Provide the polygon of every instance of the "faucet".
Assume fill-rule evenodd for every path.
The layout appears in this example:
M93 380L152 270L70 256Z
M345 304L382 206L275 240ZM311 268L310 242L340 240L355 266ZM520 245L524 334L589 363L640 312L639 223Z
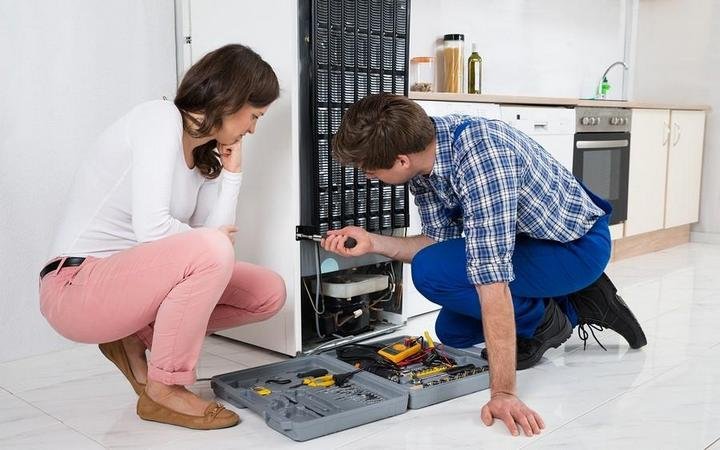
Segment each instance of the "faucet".
M608 72L614 67L621 64L624 68L624 70L629 70L629 66L623 61L616 61L608 66L601 77L597 86L596 94L595 99L604 98L602 91L602 84L605 79Z

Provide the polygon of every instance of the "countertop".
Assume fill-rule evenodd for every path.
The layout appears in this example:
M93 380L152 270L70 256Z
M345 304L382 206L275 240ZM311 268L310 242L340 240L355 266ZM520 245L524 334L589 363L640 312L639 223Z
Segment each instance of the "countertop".
M709 105L678 104L672 103L660 103L640 101L596 100L569 98L540 97L482 94L428 93L411 91L408 97L414 100L447 101L489 103L524 105L541 105L574 107L578 106L597 107L612 107L646 109L698 110L707 111L711 109Z

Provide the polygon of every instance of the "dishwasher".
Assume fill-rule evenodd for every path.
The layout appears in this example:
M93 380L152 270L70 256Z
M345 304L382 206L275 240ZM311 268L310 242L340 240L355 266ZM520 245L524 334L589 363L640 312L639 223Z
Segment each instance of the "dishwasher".
M575 110L571 108L558 107L508 106L501 104L500 109L501 119L505 122L529 136L538 143L565 167L572 172L573 168L574 137L575 129Z

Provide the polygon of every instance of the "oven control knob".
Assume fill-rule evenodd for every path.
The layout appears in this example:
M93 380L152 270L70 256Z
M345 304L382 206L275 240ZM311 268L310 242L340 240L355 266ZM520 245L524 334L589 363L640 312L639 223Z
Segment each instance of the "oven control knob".
M617 117L611 117L610 120L610 125L618 125L620 124L621 118Z
M596 117L596 124L599 125L601 124L601 117Z
M588 117L582 117L581 120L581 124L585 126L589 125L590 123L590 118Z
M626 118L621 118L620 121L620 125L627 125L628 119Z
M594 126L598 124L598 118L596 117L591 117L590 120L590 125Z

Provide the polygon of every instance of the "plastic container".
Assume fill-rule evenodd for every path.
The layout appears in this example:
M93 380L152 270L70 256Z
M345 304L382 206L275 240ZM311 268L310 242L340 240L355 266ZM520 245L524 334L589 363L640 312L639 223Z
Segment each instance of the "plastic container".
M464 34L444 34L443 58L444 92L462 93L464 85L464 64L465 60L464 55Z
M433 90L434 69L433 58L426 56L421 56L419 57L415 57L411 59L411 83L410 90L420 92L432 92Z

